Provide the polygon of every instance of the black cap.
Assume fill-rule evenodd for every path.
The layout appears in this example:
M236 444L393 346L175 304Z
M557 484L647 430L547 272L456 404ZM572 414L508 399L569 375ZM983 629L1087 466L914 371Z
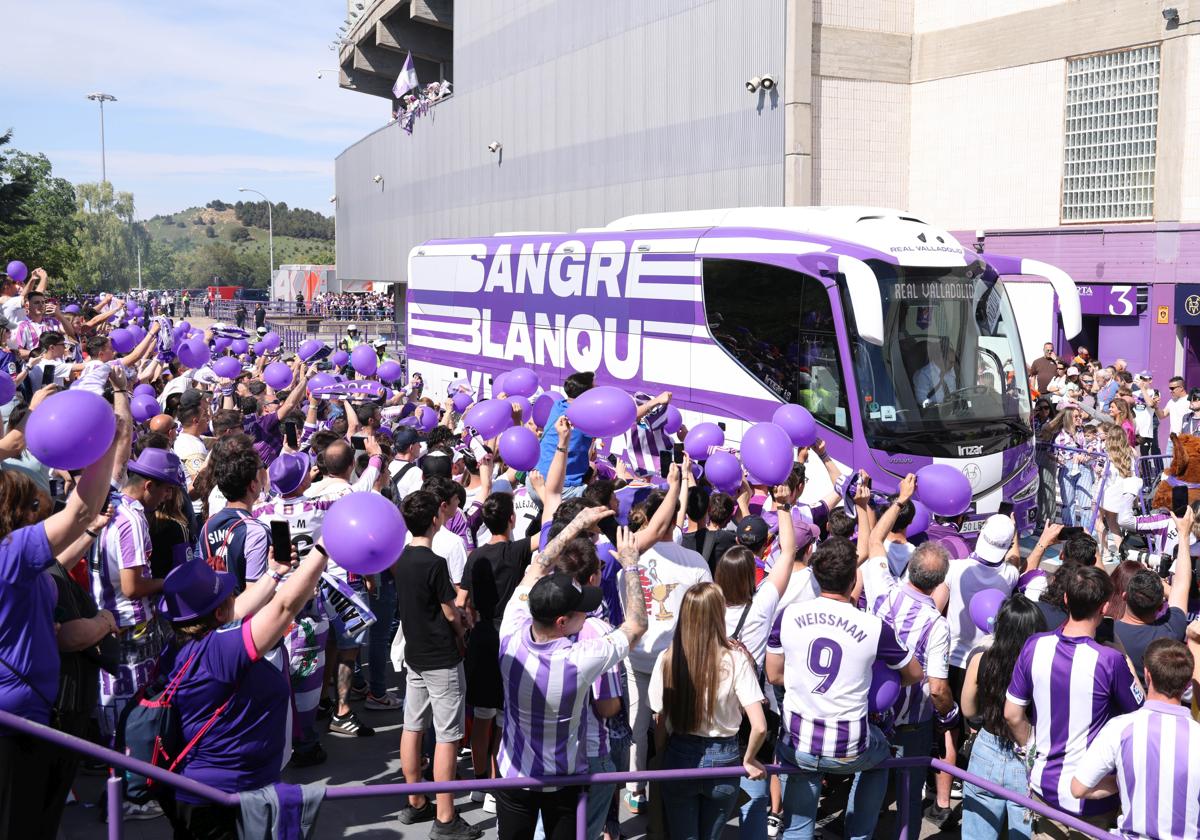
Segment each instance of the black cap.
M197 389L187 389L181 395L179 403L180 408L188 408L197 407L203 403L205 397L204 393Z
M598 608L602 600L602 592L599 587L579 585L570 574L556 572L540 579L532 588L528 597L528 601L531 617L543 624L552 624L558 618L577 611L589 613Z
M751 515L742 519L738 526L736 538L740 545L748 547L759 547L768 539L770 529L763 517Z
M424 439L416 430L409 427L400 427L395 432L393 438L394 450L399 451L407 449L413 445L423 441Z

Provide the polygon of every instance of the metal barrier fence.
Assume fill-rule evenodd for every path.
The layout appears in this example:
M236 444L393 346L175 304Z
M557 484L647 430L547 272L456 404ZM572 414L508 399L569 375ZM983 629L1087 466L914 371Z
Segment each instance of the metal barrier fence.
M1107 455L1071 446L1039 443L1037 449L1041 481L1053 480L1054 489L1053 496L1048 494L1044 497L1043 506L1053 501L1052 510L1039 510L1039 522L1059 518L1064 524L1082 526L1091 532L1099 515L1107 473ZM1055 515L1061 511L1061 517Z
M298 312L295 304L272 302L268 307L266 326L280 335L283 349L294 353L305 339L319 337L324 333L328 339L338 340L344 335L345 327L352 323L359 326L361 334L365 340L384 339L388 342L388 352L393 357L404 363L403 325L393 320L338 320L334 318ZM209 315L215 320L231 324L236 322L236 309L241 301L219 300L213 302ZM245 328L253 330L253 301L248 304ZM292 321L279 320L285 316L306 318L303 329Z
M623 784L636 781L660 781L711 778L736 778L745 775L740 767L602 773L564 776L369 785L340 785L326 788L325 800L435 794L440 792L463 793L472 791L581 786L576 813L576 839L586 840L586 813L589 784ZM0 709L0 725L106 763L111 767L130 770L219 805L238 807L240 800L238 794L231 794L4 711ZM1029 797L930 757L891 758L878 766L907 771L899 773L896 793L898 840L919 840L908 836L908 805L912 771L931 767L1036 813L1050 818L1089 837L1110 838L1109 833ZM106 783L108 840L121 840L123 834L122 779L112 775ZM796 769L785 765L768 765L768 775L787 775Z

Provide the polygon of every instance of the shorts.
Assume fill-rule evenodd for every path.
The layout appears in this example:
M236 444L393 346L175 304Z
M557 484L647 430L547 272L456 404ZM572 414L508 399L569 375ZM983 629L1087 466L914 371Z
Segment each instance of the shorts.
M334 612L329 619L329 629L330 635L339 651L349 651L356 650L365 645L369 631L369 625L352 634L346 632L344 621Z
M493 720L497 718L501 709L485 707L473 707L473 718L477 720Z
M417 671L410 666L406 673L406 690L404 710L404 730L424 733L432 721L437 743L457 742L463 738L465 722L464 669L461 663L451 669L433 669L422 672Z

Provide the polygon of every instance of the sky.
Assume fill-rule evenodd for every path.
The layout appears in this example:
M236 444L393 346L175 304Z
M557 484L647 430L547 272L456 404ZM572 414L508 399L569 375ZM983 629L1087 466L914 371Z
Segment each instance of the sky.
M119 99L104 106L107 177L117 190L133 192L138 219L175 211L214 200L259 199L237 191L241 185L262 191L273 201L332 215L333 159L344 149L389 120L389 100L338 88L335 71L318 80L317 71L337 68L337 54L327 47L345 17L345 3L337 0L140 0L0 0L0 20L7 31L0 59L0 131L13 128L12 148L48 155L56 175L77 183L101 179L98 105L85 96L99 90Z

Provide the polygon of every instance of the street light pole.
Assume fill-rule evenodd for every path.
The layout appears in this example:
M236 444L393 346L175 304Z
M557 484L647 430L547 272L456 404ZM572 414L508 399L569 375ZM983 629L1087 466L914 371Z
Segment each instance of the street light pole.
M116 97L104 93L98 92L87 95L87 99L99 102L100 110L100 131L102 162L102 183L107 183L106 171L105 148L104 117L104 103L117 101Z
M269 261L268 282L267 289L269 294L271 287L271 282L275 265L273 255L273 224L271 202L262 192L249 188L241 187L238 192L251 192L260 195L266 201L268 210L269 234Z

